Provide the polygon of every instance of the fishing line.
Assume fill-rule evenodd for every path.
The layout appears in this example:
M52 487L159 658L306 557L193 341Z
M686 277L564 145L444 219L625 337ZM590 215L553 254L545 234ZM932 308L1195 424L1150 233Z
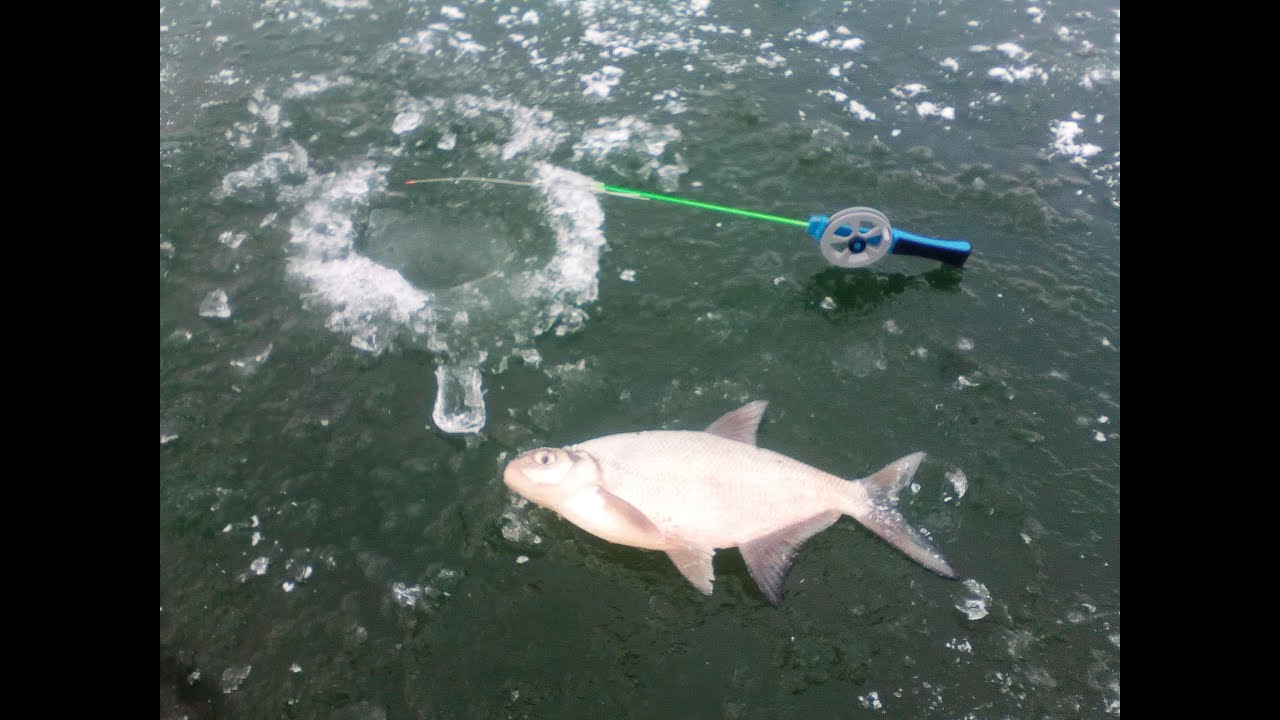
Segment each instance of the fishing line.
M847 208L831 216L813 215L806 221L635 189L592 182L592 192L626 198L658 201L805 228L807 233L816 240L823 255L833 265L846 268L866 267L887 254L911 255L938 260L958 267L963 266L972 251L968 241L930 238L891 228L887 217L874 209L862 207ZM536 183L477 176L459 176L406 180L407 185L447 182L477 182L533 187Z

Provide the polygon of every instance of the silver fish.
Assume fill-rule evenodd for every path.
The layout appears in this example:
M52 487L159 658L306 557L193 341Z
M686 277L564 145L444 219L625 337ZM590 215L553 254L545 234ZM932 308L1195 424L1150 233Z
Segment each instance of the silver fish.
M711 595L714 580L713 557L717 549L738 547L753 578L772 604L780 605L785 578L799 547L809 538L832 525L842 515L849 515L912 558L944 578L959 577L939 552L904 520L896 508L899 491L910 481L925 454L920 452L905 456L863 480L848 481L756 445L757 428L768 402L757 400L727 414L702 431L647 431L612 435L561 448L540 448L522 454L507 465L503 480L512 491L559 514L586 531L613 543L666 552L679 570L700 592Z

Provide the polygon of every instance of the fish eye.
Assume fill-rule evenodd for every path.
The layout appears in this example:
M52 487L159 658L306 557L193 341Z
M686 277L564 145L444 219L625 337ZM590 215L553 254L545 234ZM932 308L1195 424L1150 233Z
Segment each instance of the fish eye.
M546 451L541 451L535 455L535 462L541 465L549 465L552 461L552 456L550 452Z

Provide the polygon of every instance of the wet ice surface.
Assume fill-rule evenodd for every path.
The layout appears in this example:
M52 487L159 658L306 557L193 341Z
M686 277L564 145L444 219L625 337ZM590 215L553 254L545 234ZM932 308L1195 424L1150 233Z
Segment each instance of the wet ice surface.
M215 714L344 717L621 715L675 699L697 717L827 716L849 712L906 717L1077 717L1119 713L1118 473L1119 18L1106 3L979 5L591 1L544 4L382 4L348 0L294 0L164 4L161 13L161 641L177 684L217 703ZM501 468L521 451L622 430L702 427L726 410L758 397L771 400L760 442L845 477L863 476L910 451L928 452L902 510L974 585L937 579L846 519L802 547L780 612L764 604L733 550L718 556L716 594L704 599L658 554L609 546L504 489ZM975 257L958 273L915 258L888 258L872 272L830 272L801 231L592 193L592 179L799 218L864 203L887 212L897 228L974 240ZM535 186L403 186L407 178L481 175Z

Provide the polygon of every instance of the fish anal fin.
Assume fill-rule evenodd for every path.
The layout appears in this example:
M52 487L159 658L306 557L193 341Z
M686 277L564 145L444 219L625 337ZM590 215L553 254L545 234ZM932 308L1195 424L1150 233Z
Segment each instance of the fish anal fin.
M687 580L697 589L705 595L710 595L713 589L714 577L714 570L713 563L714 551L689 545L680 545L667 549L667 553L676 567Z
M749 403L722 416L706 428L705 432L725 438L742 442L755 446L757 441L757 435L758 427L768 402L762 400Z
M783 586L795 557L801 545L814 535L831 526L842 514L838 511L828 511L740 545L739 549L751 574L766 597L776 606L781 604Z

